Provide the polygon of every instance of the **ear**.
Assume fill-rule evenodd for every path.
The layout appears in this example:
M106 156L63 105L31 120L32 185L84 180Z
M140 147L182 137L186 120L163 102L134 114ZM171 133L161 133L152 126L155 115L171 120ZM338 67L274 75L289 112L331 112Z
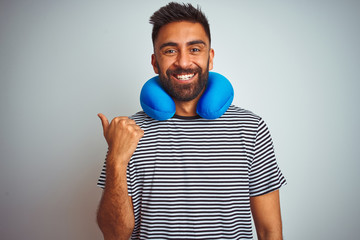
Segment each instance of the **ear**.
M209 52L209 70L212 70L213 68L213 60L214 56L215 52L214 54L214 49L211 48Z
M159 70L158 68L155 54L152 54L151 57L151 63L153 67L154 72L157 74L159 74Z

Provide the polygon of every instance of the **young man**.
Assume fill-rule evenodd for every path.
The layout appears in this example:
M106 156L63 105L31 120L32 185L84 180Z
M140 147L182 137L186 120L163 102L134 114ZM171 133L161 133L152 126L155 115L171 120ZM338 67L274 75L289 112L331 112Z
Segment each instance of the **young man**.
M282 229L278 189L284 184L285 180L276 163L269 131L261 118L250 112L232 105L220 118L213 120L203 119L196 114L196 105L206 87L209 72L213 67L214 51L211 47L211 40L209 26L206 18L200 10L185 4L171 3L154 13L150 20L153 25L153 33L152 37L154 49L151 62L155 72L159 75L161 84L175 102L176 112L174 117L165 121L158 121L151 118L141 111L129 118L115 117L110 124L104 115L99 114L103 127L104 135L109 147L106 163L98 184L104 189L98 212L98 223L105 239L196 239L252 239L251 213L254 220L259 239L282 239Z

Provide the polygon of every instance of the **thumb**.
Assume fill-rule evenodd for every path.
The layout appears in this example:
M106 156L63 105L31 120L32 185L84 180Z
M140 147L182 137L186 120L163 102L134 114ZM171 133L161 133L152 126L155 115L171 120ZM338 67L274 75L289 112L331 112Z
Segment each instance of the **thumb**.
M99 113L98 116L100 119L102 123L103 130L104 136L107 131L109 124L109 122L107 118L101 113Z

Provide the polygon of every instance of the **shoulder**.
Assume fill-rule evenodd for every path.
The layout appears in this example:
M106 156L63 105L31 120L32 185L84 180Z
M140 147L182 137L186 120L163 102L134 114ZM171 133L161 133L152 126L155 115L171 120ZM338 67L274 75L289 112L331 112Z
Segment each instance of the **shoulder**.
M144 111L140 111L130 116L129 117L129 118L134 120L136 123L136 124L140 126L144 124L144 122L146 122L150 120L152 120L152 118L147 115Z
M232 118L245 121L247 120L250 121L259 122L263 119L258 115L249 110L233 105L231 105L222 117L225 118Z

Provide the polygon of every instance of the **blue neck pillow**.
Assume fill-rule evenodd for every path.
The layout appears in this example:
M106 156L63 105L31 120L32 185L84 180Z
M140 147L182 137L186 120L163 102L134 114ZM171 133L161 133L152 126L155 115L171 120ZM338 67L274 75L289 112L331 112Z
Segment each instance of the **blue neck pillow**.
M227 110L233 101L234 91L232 86L228 79L227 79L221 74L213 72L209 72L209 76L207 86L203 94L197 104L197 114L206 119L215 119L221 117ZM162 87L158 76L156 76L147 81L142 88L140 95L140 100L141 106L146 114L154 119L162 121L173 117L176 111L176 107L174 101Z

